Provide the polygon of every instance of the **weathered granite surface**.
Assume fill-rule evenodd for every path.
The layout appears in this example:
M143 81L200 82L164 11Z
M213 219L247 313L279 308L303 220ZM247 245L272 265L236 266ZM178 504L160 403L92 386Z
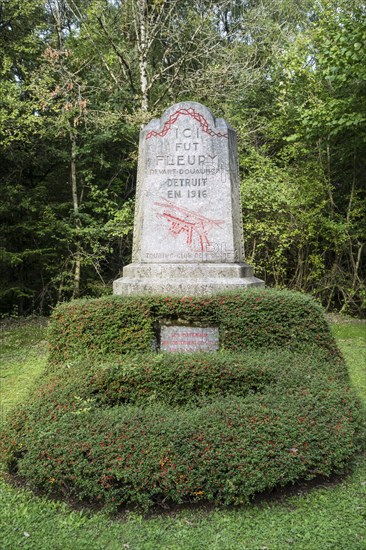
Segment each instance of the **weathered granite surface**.
M114 294L156 293L189 295L209 294L227 289L264 285L263 281L254 277L252 268L244 263L243 237L237 153L236 134L223 119L215 119L209 109L199 103L183 102L172 106L158 119L154 119L141 130L140 140L132 264L123 268L123 277L114 281Z

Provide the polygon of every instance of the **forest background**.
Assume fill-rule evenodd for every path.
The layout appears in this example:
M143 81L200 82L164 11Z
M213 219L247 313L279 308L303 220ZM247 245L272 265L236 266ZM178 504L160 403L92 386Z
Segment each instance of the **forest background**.
M57 302L83 296L97 296L111 292L111 284L131 257L138 140L141 125L160 115L174 102L189 100L206 104L216 116L224 117L238 132L246 259L267 285L298 290L314 295L327 309L366 316L366 4L360 0L94 0L3 0L0 4L0 172L1 187L0 238L2 273L0 285L1 315L48 314Z

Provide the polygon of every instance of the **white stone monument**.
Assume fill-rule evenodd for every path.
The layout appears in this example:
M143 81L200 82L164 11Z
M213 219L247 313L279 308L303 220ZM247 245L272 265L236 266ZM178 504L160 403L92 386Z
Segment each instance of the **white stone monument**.
M253 268L244 262L243 235L238 166L236 132L222 119L215 119L208 108L196 102L182 102L170 107L160 119L154 119L141 130L140 138L132 263L123 268L123 276L113 282L114 294L145 294L204 295L223 291L264 285L264 282L253 276Z

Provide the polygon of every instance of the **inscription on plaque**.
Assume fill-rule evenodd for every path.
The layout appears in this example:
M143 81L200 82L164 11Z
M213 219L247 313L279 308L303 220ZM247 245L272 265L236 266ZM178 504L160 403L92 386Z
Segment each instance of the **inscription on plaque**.
M169 326L163 325L161 328L161 350L171 352L188 352L211 351L217 351L219 348L219 335L217 327L197 327L175 326Z

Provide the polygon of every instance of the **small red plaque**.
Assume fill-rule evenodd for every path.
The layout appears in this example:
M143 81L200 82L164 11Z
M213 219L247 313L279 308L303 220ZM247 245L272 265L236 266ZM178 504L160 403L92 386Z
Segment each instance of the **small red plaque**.
M219 348L219 335L217 327L198 327L176 326L171 326L163 325L161 328L161 343L160 348L162 351L173 352L187 352L210 351L217 351Z

